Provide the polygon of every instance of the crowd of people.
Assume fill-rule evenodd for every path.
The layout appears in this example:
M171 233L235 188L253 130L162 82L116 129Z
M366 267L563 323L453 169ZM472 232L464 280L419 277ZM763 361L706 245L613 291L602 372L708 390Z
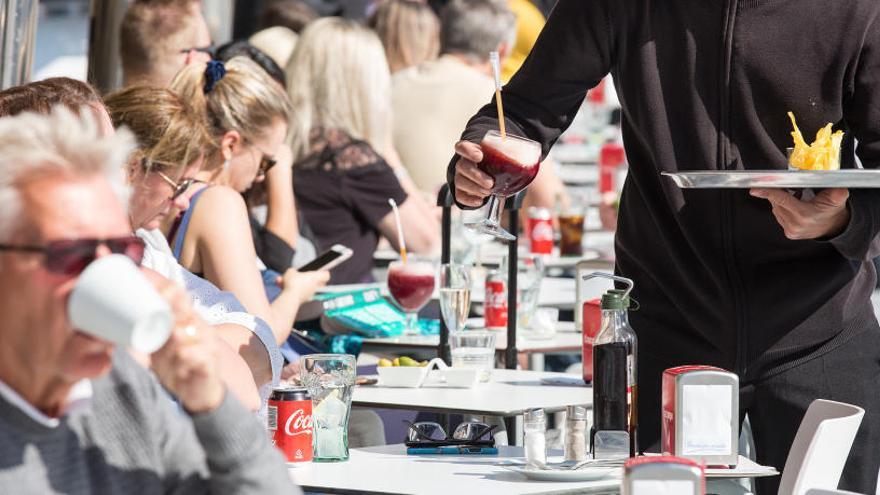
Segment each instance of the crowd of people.
M0 441L6 454L0 465L0 487L18 487L25 493L64 492L251 493L294 490L279 456L265 438L266 398L280 379L297 376L296 351L288 341L300 308L322 285L371 281L374 252L383 244L396 249L399 241L389 198L397 203L409 251L430 254L439 250L439 213L435 204L449 154L467 118L491 97L493 85L487 63L490 50L508 54L515 38L515 16L502 0L451 0L441 11L416 0L385 0L370 7L361 20L336 17L299 0L268 1L251 38L215 47L198 0L133 0L119 25L122 88L102 96L86 83L61 76L0 91L0 270L0 304L6 317L0 327ZM166 345L152 355L120 348L73 328L65 306L78 277L91 260L122 253L136 263L173 310L176 328ZM297 250L318 253L338 243L353 249L353 258L332 270L296 271ZM372 411L354 411L349 435L353 446L384 443L382 423ZM450 87L439 99L427 96L445 81L459 79L474 90L465 104ZM482 13L478 22L467 21L472 13ZM438 116L435 105L449 110Z
M686 195L662 182L659 172L714 162L717 169L736 168L741 160L782 164L779 146L789 132L766 115L793 107L810 121L843 120L858 139L863 161L877 158L877 30L859 21L861 45L845 44L817 55L844 53L853 66L828 61L780 95L777 66L801 74L777 53L724 44L761 74L750 78L728 67L724 85L692 65L717 38L714 6L668 13L671 28L605 0L560 0L522 0L267 1L249 37L215 47L199 0L132 0L118 28L123 87L101 96L87 83L63 77L33 82L0 91L0 373L0 492L33 493L296 493L281 457L266 438L266 398L281 379L296 378L302 342L291 336L306 305L324 285L373 282L374 255L382 246L398 251L402 228L408 252L434 256L440 247L439 191L448 184L460 209L479 208L489 195L493 179L478 170L481 135L499 125L490 52L499 54L507 130L539 141L545 153L571 122L587 91L611 72L621 92L629 167L616 241L617 271L638 281L634 293L644 308L632 318L640 336L638 366L641 408L659 409L661 372L674 365L696 362L732 369L740 375L761 463L782 467L798 422L810 401L834 388L835 397L870 409L843 477L845 487L864 490L876 483L880 408L867 380L877 376L878 326L869 306L880 216L876 192L828 189L812 200L765 189L741 195ZM91 262L112 254L122 254L136 264L172 310L175 327L167 343L152 355L122 348L73 328L67 307L78 278ZM544 162L523 203L552 209L570 201L554 167ZM352 447L384 443L383 422L373 411L353 411L349 436ZM338 243L352 249L352 258L332 269L299 272L297 266ZM639 428L645 444L657 443L659 415L646 414ZM754 46L770 46L759 34L773 32L754 17L746 19ZM879 11L868 0L855 0L852 19L874 19ZM847 97L794 90L817 87L833 93L841 80ZM767 479L758 486L771 494L777 481ZM724 213L710 223L704 215L717 209ZM684 269L698 262L702 272Z

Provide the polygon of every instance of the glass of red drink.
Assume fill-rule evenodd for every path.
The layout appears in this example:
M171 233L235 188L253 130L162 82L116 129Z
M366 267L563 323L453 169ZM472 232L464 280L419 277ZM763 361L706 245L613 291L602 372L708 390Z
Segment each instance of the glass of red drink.
M532 182L538 173L540 165L541 147L538 142L508 134L504 138L497 131L489 130L480 144L484 158L476 166L483 172L493 177L494 181L489 202L488 217L479 222L466 224L468 228L510 241L516 237L499 226L505 198L514 195L522 190Z
M417 325L418 313L432 297L435 286L435 269L433 263L427 261L415 260L411 258L406 262L398 261L392 262L389 266L387 277L387 285L393 300L398 307L407 314L405 334L414 335L419 334L419 330Z

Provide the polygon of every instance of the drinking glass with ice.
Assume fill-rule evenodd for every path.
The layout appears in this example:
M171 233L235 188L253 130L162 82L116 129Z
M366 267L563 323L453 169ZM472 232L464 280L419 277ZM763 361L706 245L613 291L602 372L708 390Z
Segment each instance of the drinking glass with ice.
M333 462L344 461L349 458L348 441L348 426L352 396L356 375L356 361L354 356L338 354L314 354L302 356L302 383L308 388L313 404L312 416L313 426L313 462Z

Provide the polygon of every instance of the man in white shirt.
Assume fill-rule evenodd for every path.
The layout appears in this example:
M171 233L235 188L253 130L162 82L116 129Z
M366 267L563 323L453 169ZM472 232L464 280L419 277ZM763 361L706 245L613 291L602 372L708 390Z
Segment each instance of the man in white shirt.
M441 57L395 73L392 79L392 106L394 114L394 145L413 180L419 189L434 194L445 181L449 154L460 137L460 132L471 116L491 99L494 91L494 84L489 56L491 51L498 51L502 59L508 53L515 36L515 17L503 2L488 0L453 0L441 11Z

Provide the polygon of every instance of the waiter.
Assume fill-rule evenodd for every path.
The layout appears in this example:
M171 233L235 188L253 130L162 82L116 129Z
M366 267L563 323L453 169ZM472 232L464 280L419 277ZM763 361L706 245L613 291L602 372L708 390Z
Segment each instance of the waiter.
M659 440L661 374L664 369L681 364L709 364L736 371L741 379L741 404L751 419L758 461L782 469L800 421L812 400L822 398L857 404L867 410L840 483L843 489L874 494L880 456L880 329L869 299L877 276L870 258L877 255L880 226L880 190L827 189L804 201L780 190L679 190L661 171L787 168L785 149L793 145L786 111L793 111L805 135L811 136L829 121L858 141L857 153L865 167L880 167L880 1L828 2L824 0L559 0L528 59L503 91L507 131L540 141L544 154L571 122L587 92L609 72L613 75L624 115L623 135L630 166L622 196L615 244L617 273L635 280L634 296L642 305L630 318L639 338L640 440L642 450L656 449ZM447 175L460 207L481 206L493 181L473 165L482 159L478 144L486 130L499 127L494 102L469 121ZM778 477L758 481L759 494L776 494ZM853 144L849 140L843 164L853 164Z

